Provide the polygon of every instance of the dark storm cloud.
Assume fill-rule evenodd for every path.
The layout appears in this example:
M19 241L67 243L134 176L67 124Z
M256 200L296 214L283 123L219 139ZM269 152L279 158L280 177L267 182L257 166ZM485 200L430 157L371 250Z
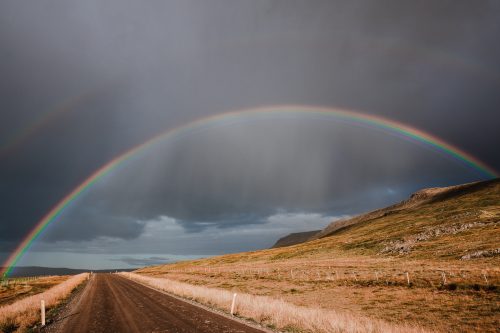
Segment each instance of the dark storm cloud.
M86 212L75 217L73 222L67 223L60 223L51 230L46 231L48 234L47 241L59 241L57 240L74 241L91 240L97 237L103 237L118 238L126 240L138 237L144 231L144 224L130 217L115 217L108 214L102 215L95 212Z
M121 152L159 132L199 117L233 109L271 104L310 104L346 107L403 121L439 135L500 169L497 126L499 122L500 54L500 6L495 1L354 1L346 2L272 1L207 1L132 2L128 1L38 1L30 4L4 0L0 6L0 143L4 143L65 100L88 93L92 95L36 132L14 151L0 160L0 247L12 248L56 202L103 164ZM161 146L96 186L62 217L65 221L48 233L47 240L87 240L102 237L132 239L145 231L142 221L163 215L171 216L187 231L265 223L267 217L279 210L324 212L333 215L352 213L396 200L418 187L443 185L481 178L432 153L381 133L300 119L260 124L246 124L196 136L173 146Z
M108 260L112 261L121 262L128 264L126 265L135 266L147 266L164 264L172 261L170 260L172 259L161 257L153 257L143 258L127 257L123 257L118 259L113 258Z
M246 122L204 130L179 140L168 140L146 153L137 156L93 188L72 212L62 218L62 224L71 223L73 230L86 227L79 220L80 210L91 207L111 216L132 216L142 220L154 219L159 216L170 216L188 232L199 232L209 228L229 228L243 225L266 224L266 218L280 210L291 212L323 212L331 215L350 214L390 203L429 182L429 178L451 183L463 181L466 171L443 155L381 132L338 123L331 119L313 120L306 116L289 118L285 117L274 120ZM390 187L404 192L395 197ZM468 180L473 180L477 174L471 173Z

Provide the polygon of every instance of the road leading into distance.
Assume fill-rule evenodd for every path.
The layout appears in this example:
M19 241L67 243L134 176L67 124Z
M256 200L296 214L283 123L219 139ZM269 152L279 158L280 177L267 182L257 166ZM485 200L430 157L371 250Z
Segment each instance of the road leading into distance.
M264 331L251 327L170 296L114 274L95 274L90 280L81 294L74 298L68 306L67 313L49 331L80 333L95 332L135 332L202 333L263 333Z

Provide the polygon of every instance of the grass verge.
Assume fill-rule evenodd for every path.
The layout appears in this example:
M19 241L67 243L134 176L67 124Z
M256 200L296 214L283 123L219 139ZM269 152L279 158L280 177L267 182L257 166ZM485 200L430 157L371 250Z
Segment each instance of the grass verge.
M236 315L253 320L265 326L282 331L293 332L337 333L342 332L357 333L361 332L370 333L390 333L403 332L419 333L427 332L422 328L414 326L392 324L379 320L359 316L346 312L299 306L266 296L257 296L243 293L238 295L235 310ZM192 285L168 279L148 277L133 273L119 273L123 276L150 286L154 288L168 292L227 312L232 302L233 293L226 290Z
M69 295L78 286L87 279L88 275L87 273L83 273L74 276L42 293L24 298L12 304L0 307L0 331L4 333L17 332L22 332L32 325L40 319L40 306L41 300L45 300L46 309L47 313Z

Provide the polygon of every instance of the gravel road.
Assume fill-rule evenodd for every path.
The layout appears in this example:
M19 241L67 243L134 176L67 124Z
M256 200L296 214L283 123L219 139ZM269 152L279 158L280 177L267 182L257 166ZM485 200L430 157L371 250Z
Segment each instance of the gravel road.
M263 331L191 304L149 288L120 276L112 274L94 274L83 291L68 304L61 317L51 327L47 327L47 332L70 332L74 333L93 332L158 332L181 333L263 333Z

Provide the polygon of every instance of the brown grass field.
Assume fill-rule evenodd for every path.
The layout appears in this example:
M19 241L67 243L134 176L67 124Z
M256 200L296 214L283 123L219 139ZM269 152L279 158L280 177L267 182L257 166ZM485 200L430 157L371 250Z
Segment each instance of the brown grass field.
M42 292L54 286L63 282L69 278L69 276L43 276L45 277L27 278L16 278L2 281L0 284L0 306L8 305L25 297L31 296Z
M327 237L288 247L234 254L141 269L140 274L183 282L188 284L280 299L297 306L335 311L387 322L421 327L435 332L500 332L500 268L499 264L500 224L500 182L495 180L470 189L430 200L421 205L409 205L337 230ZM293 332L308 331L306 326L287 330Z
M57 305L64 299L69 296L72 291L79 285L87 279L88 275L87 272L69 277L57 277L61 283L56 284L42 292L34 295L23 297L12 303L0 306L0 332L23 332L40 320L40 304L41 300L45 300L46 308L48 312Z

